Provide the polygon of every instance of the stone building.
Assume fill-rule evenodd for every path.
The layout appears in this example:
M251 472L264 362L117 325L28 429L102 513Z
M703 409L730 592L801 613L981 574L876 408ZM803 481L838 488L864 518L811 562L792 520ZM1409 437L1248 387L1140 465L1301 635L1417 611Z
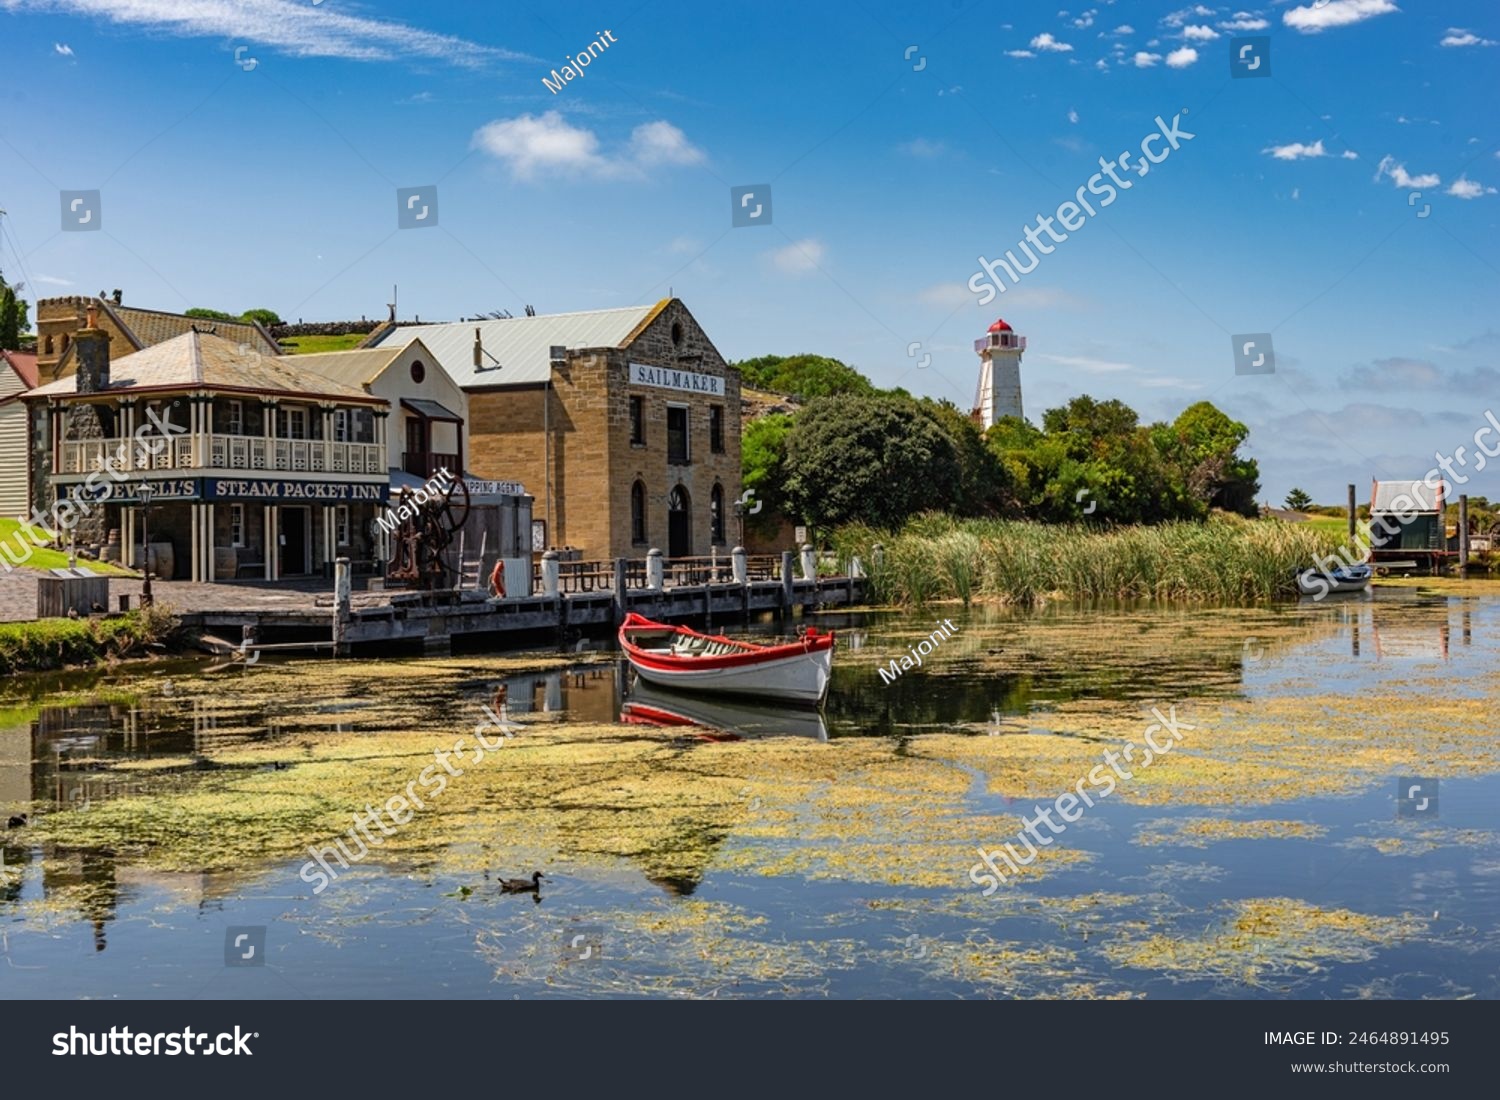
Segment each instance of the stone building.
M468 395L469 468L476 476L521 481L534 499L532 549L573 548L587 558L642 557L653 546L676 558L728 552L736 535L734 507L740 496L741 381L682 302L673 297L651 305L608 310L403 327L373 334L374 345L421 340Z
M282 351L274 338L258 322L199 320L186 315L122 305L122 293L117 290L109 297L67 296L37 301L37 363L40 379L44 383L73 375L77 365L72 346L77 331L85 327L88 308L94 306L98 329L108 336L110 357L115 360L194 330L210 333L265 356L278 356Z
M158 576L199 581L317 575L327 572L335 556L374 559L369 531L390 490L386 434L391 402L353 386L295 366L292 358L269 356L218 335L194 330L112 361L113 335L96 305L82 329L69 331L72 372L25 394L31 425L34 502L50 528L69 531L81 549L134 564L149 560Z

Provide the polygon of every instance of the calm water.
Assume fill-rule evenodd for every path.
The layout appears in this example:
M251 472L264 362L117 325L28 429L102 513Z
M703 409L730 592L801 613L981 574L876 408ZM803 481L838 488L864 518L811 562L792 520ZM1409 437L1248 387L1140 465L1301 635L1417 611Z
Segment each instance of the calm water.
M0 834L0 996L77 998L502 997L681 995L865 996L1444 997L1500 994L1500 784L1493 704L1500 664L1500 598L1436 596L1385 588L1345 602L1257 611L1053 608L1036 614L943 611L959 631L919 668L886 685L876 669L933 630L932 615L844 614L817 618L842 638L825 715L680 700L635 686L618 660L578 651L575 665L533 673L427 674L427 661L391 662L330 689L257 694L262 668L216 674L208 691L201 663L16 684L0 711L0 805L45 822ZM447 825L428 853L361 863L320 896L297 876L301 859L267 859L278 826L310 792L293 785L278 804L266 794L276 777L254 754L334 736L379 739L391 714L415 709L436 729L462 730L501 684L509 717L665 753L684 774L670 827L619 837L658 810L614 824L591 789L586 828L563 816L543 844L484 833L485 811ZM1015 836L998 825L1063 791L1151 703L1196 715L1193 781L1124 785L1057 840L1077 859L983 896L967 875L977 849ZM46 825L148 800L186 809L207 780L247 791L231 871L207 857L195 868L191 838L172 835L171 816L111 825L80 846L46 833ZM733 814L683 812L696 760L754 762L777 759ZM565 814L586 797L560 774L533 815ZM495 877L546 870L541 899L497 892ZM226 965L226 942L248 929L265 965ZM660 872L655 845L692 846L692 872ZM1439 778L1429 803L1397 799L1401 776ZM609 782L623 809L637 795L632 764ZM493 812L513 812L500 781ZM664 711L706 726L660 724ZM1056 772L1027 775L1057 752Z

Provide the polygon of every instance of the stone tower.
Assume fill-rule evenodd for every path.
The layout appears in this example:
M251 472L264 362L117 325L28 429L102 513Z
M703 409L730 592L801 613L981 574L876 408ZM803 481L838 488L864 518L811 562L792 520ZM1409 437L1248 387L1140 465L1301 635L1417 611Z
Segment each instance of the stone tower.
M976 340L974 347L982 360L973 416L982 430L987 430L1005 416L1024 417L1020 373L1021 358L1026 347L1026 337L1017 335L1006 321L998 318L988 329L986 337Z

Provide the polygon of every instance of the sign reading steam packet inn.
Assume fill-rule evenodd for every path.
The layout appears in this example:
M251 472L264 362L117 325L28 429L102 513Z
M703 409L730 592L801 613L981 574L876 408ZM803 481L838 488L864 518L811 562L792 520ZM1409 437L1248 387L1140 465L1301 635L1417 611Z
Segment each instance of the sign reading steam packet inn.
M190 478L150 481L152 503L174 500L208 501L229 500L303 501L330 504L385 501L389 495L389 484L313 482L275 479ZM75 499L90 497L97 502L140 503L139 479L114 483L100 482L91 495L86 484L67 485L68 495Z
M722 397L724 393L724 379L714 375L688 372L670 368L659 367L631 362L629 382L634 385L643 385Z

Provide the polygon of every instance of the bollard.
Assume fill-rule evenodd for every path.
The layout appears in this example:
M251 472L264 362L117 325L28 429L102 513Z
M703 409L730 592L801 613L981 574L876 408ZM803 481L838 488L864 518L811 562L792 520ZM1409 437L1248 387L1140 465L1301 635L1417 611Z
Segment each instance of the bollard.
M748 554L743 546L735 546L731 552L731 562L733 581L741 586L748 584Z
M653 548L648 551L646 562L646 577L648 589L654 592L661 592L664 588L664 559L661 549Z
M549 597L557 597L559 593L559 582L560 570L557 551L549 550L542 554L541 567L542 595Z
M817 577L817 553L811 545L804 543L801 548L801 568L803 580L816 581Z
M335 656L348 656L348 646L345 640L346 628L350 618L352 597L351 561L346 557L340 557L335 560L335 607L332 628L333 651Z
M613 578L614 582L614 623L617 627L623 621L627 611L628 601L627 578L627 559L620 557L614 560Z

